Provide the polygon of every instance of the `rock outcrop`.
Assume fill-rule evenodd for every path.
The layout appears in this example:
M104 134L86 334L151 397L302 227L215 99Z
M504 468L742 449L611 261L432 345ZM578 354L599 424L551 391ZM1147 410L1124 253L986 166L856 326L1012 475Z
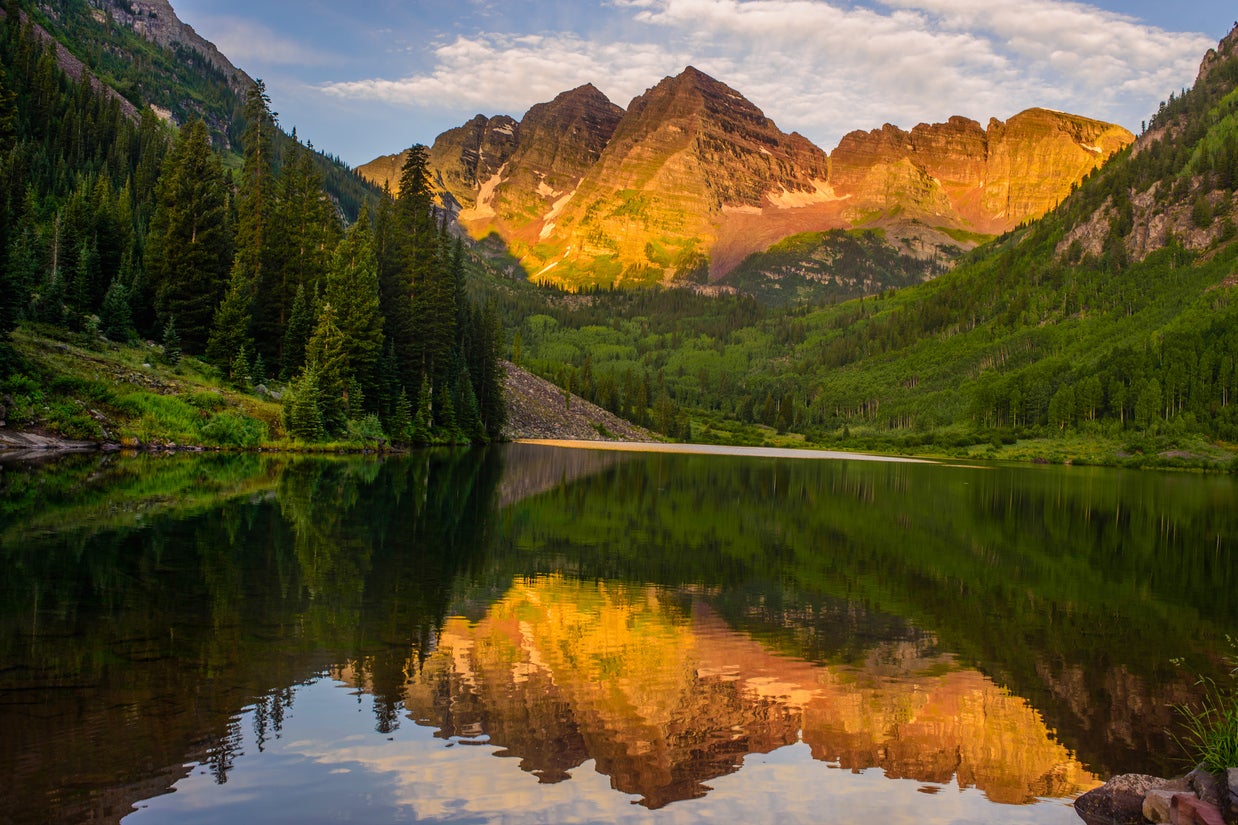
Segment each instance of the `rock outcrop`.
M440 136L431 151L431 163L445 202L456 202L459 224L475 239L498 235L531 279L572 287L681 281L717 281L748 256L794 234L863 227L881 228L897 243L904 235L922 247L926 227L934 233L924 257L936 257L940 243L960 250L1040 216L1058 204L1084 176L1134 139L1123 127L1038 108L983 126L962 116L905 131L894 126L846 135L831 157L801 135L784 133L742 94L690 66L680 74L663 80L621 110L592 86L581 87L530 109L521 122L481 116ZM387 156L359 168L360 174L381 185L396 180L403 156Z
M592 85L585 85L559 95L553 101L532 106L520 123L519 144L502 170L489 179L487 197L479 198L474 208L460 216L461 222L476 238L497 231L517 256L524 257L545 237L553 233L558 215L574 196L583 178L597 163L624 114L623 110Z
M1238 769L1230 769L1222 774L1214 774L1200 766L1185 776L1170 780L1141 774L1116 775L1103 785L1080 796L1074 803L1075 813L1089 825L1145 825L1149 823L1169 823L1173 825L1222 825L1238 821Z
M199 35L192 26L180 20L169 0L97 0L93 4L109 15L115 20L133 30L148 40L168 49L187 47L198 53L210 66L225 76L234 90L244 91L255 83L247 74L239 69L212 43Z

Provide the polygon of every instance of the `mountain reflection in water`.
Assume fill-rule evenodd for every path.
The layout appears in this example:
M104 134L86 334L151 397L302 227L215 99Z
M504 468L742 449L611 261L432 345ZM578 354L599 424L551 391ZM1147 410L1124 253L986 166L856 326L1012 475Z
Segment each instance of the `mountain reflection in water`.
M975 821L1070 822L1069 798L1114 772L1174 770L1170 705L1192 697L1196 674L1222 674L1225 635L1237 629L1234 479L1063 468L982 469L692 456L594 454L524 444L483 451L430 451L383 461L244 456L72 458L44 468L7 464L0 474L0 717L0 809L12 822L117 821L137 805L134 822L494 820L606 821L646 815L687 822L782 811L790 822L828 809L915 823Z
M408 686L403 705L419 724L434 726L442 737L486 738L546 783L568 779L569 771L591 760L617 790L638 795L649 808L705 795L707 781L739 769L744 757L804 741L816 759L854 770L879 767L890 777L977 787L996 803L1026 803L1040 797L1069 797L1096 785L1098 780L1052 739L1037 711L975 671L959 667L952 656L936 653L928 641L880 644L857 666L827 667L776 654L733 629L708 606L707 598L612 582L581 582L554 576L521 581L476 625L458 617L445 623L437 648ZM366 687L356 674L345 669L339 678Z

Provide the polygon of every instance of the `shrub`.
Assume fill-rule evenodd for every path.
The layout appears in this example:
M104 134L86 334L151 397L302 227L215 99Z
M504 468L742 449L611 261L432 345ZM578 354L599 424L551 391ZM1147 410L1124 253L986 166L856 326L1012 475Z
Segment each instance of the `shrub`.
M192 392L184 395L187 402L197 408L211 412L217 412L224 408L226 401L222 394L218 392L207 391L205 392Z
M349 440L365 442L377 442L387 439L377 415L370 414L359 420L351 419L347 420L347 435Z
M246 448L257 446L267 439L269 429L263 422L230 410L225 410L214 415L201 427L202 439L213 444Z

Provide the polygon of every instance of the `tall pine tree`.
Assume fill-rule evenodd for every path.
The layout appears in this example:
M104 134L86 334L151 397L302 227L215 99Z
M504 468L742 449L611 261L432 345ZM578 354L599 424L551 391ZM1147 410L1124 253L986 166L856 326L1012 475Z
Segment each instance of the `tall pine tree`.
M177 320L184 349L191 353L202 353L206 345L214 314L224 292L232 251L224 175L217 156L212 152L206 127L200 120L194 120L184 127L172 151L167 156L159 182L146 250L145 268L153 287L155 306L161 326L174 314Z
M276 199L272 137L276 127L263 81L259 79L247 94L244 110L246 128L242 141L244 156L240 179L237 188L236 208L237 213L236 253L229 291L230 313L234 316L228 319L234 338L241 319L235 316L243 312L247 336L253 333L253 302L263 289L270 289L270 281L277 266L271 237L273 216ZM279 346L264 338L256 342L257 348L271 361ZM236 353L219 351L214 360L229 364ZM230 336L218 334L220 341Z
M366 397L375 399L374 410L381 394L377 370L383 347L383 318L380 312L378 268L374 248L374 240L367 210L363 207L362 212L345 239L337 246L324 288L324 301L335 309L337 324L343 336L350 376L359 384Z
M283 361L284 331L288 325L298 288L303 287L311 293L320 288L331 259L331 253L340 236L340 221L335 207L323 191L321 175L314 164L310 150L294 140L275 181L275 197L268 237L271 256L258 283L254 315L254 332L260 351L275 364Z

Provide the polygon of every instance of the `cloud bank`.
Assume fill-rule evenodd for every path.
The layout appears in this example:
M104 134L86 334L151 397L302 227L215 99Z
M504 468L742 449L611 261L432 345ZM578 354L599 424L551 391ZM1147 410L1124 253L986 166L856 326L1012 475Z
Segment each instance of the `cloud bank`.
M691 64L738 89L786 130L798 130L828 149L847 131L891 122L906 128L960 114L982 120L1040 106L1116 121L1134 129L1172 91L1193 81L1200 57L1214 43L1202 35L1166 31L1129 16L1066 0L875 0L867 7L836 0L610 0L606 12L622 23L589 36L567 31L530 34L479 32L461 34L432 48L432 69L399 79L376 78L328 83L319 88L328 95L442 110L516 114L567 89L591 81L622 106L662 78Z

